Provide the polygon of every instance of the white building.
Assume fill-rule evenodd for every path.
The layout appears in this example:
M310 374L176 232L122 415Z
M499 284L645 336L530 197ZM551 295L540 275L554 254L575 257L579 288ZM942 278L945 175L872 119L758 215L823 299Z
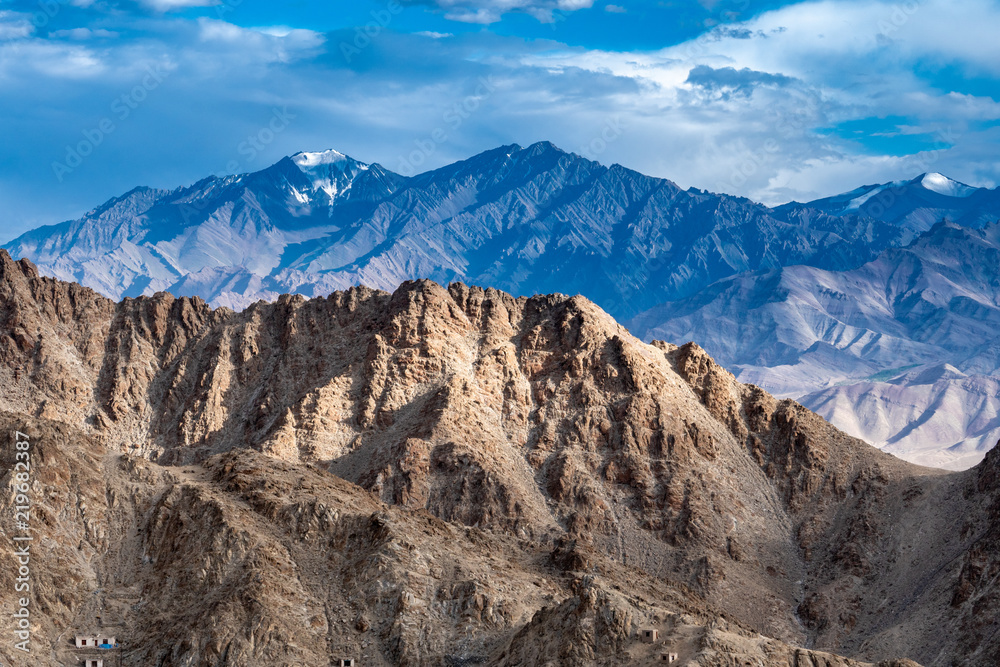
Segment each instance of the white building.
M116 645L116 638L112 636L102 635L79 635L75 637L75 646L78 648L97 648L103 645L114 646Z

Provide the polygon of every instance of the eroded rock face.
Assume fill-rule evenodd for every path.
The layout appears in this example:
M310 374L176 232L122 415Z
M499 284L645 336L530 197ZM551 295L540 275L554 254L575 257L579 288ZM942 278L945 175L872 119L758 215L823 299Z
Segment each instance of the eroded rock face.
M438 664L447 655L518 665L537 660L602 664L632 647L628 637L656 605L661 617L700 609L702 628L724 611L741 631L872 660L909 656L933 665L943 654L936 627L963 627L968 600L993 590L971 547L978 533L954 525L954 515L987 525L983 507L998 493L988 483L911 466L845 436L800 406L738 383L696 346L643 345L588 300L560 295L520 298L458 284L406 283L393 294L358 288L314 300L288 296L238 313L163 294L114 304L85 289L39 277L28 262L14 262L0 251L0 370L10 378L0 396L9 410L76 425L94 446L152 477L132 503L137 534L126 570L151 568L135 632L158 642L177 633L167 654L146 643L140 657L156 664L314 664L340 628L368 627L373 651L389 664ZM535 582L515 590L506 571L484 580L385 546L389 535L416 546L421 520L436 526L435 545L455 539L483 540L482 559L496 549L532 577L560 580L538 597ZM794 649L768 649L765 640L693 639L677 634L693 646L690 661L728 655L796 665ZM367 600L331 613L329 593L310 591L300 568L316 562L316 581L346 581L337 595ZM988 653L996 640L985 630L948 637L944 654ZM568 645L506 650L514 636L541 637L556 627L581 638ZM328 516L337 494L368 505L346 524ZM178 625L206 624L219 630L178 630ZM348 565L345 549L368 560ZM317 477L302 491L303 470ZM475 558L461 545L453 559ZM682 600L661 605L658 595Z
M690 591L616 562L586 545L558 546L440 520L425 511L387 505L359 487L311 465L289 463L247 449L216 455L199 464L169 467L105 449L88 436L64 424L0 412L0 428L30 433L36 482L32 486L40 549L32 563L32 654L26 657L4 642L0 647L3 664L45 666L77 664L82 656L70 646L73 633L101 630L123 642L122 665L328 666L331 658L352 657L364 665L517 664L598 665L651 663L664 649L680 652L686 665L794 664L859 666L866 664L792 647L721 617ZM12 590L16 569L8 552L0 556L0 583ZM552 556L562 547L586 555L572 562ZM661 635L655 645L641 641L640 631L655 627ZM0 630L11 633L14 621L5 613ZM0 510L12 509L4 497Z

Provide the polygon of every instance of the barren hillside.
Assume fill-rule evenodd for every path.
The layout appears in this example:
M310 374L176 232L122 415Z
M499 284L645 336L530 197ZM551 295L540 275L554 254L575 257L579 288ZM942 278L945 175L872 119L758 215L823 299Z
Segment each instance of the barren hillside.
M26 663L0 643L0 655L14 664L67 664L67 636L96 619L121 628L126 665L327 665L344 650L368 664L646 664L676 645L683 665L855 665L792 645L870 662L907 657L926 665L991 665L1000 645L995 626L1000 460L992 455L976 469L956 475L909 465L845 435L800 406L738 383L696 346L645 345L583 297L549 296L516 299L495 290L408 282L392 294L359 288L321 298L286 297L236 313L164 294L114 303L85 288L40 277L32 265L0 253L0 397L8 425L36 438L34 498L38 538L47 547L34 576L37 651ZM3 591L12 598L15 563L5 556ZM648 626L660 630L661 644L645 645L635 635ZM4 482L12 486L13 449L5 448Z

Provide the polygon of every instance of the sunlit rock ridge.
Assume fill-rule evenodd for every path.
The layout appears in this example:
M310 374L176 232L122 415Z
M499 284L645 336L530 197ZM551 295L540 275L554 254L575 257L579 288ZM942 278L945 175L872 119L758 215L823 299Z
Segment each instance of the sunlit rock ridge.
M741 198L689 189L615 165L607 167L542 142L528 147L504 146L410 179L331 150L295 154L259 172L206 180L172 191L138 188L95 209L80 219L32 231L6 245L13 256L31 259L43 274L81 283L115 299L166 291L238 310L289 292L318 297L359 284L390 291L409 279L458 280L495 287L517 295L561 293L585 295L644 338L656 336L675 343L696 340L745 380L778 394L801 399L850 432L917 462L956 468L972 466L998 437L995 401L977 399L996 371L989 363L997 289L990 276L949 278L950 264L979 260L946 253L967 251L960 241L937 245L947 234L935 226L948 218L959 234L975 234L1000 216L999 191L970 187L933 172L893 183L864 186L844 195L772 208ZM949 376L930 390L910 388L915 378L946 363L972 379ZM960 411L938 411L943 396ZM955 324L937 332L937 321Z

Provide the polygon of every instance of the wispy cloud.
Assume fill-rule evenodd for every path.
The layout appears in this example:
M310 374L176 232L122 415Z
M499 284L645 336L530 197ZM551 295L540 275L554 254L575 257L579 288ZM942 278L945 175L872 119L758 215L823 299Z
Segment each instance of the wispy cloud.
M118 37L121 33L99 28L92 29L88 28L74 28L70 29L56 30L49 33L49 38L60 39L68 39L80 41L94 39L109 39Z
M702 187L720 189L772 202L827 194L863 183L916 174L932 159L939 169L980 184L996 180L996 162L969 159L973 150L1000 120L1000 109L991 97L942 88L921 78L918 72L946 66L991 77L1000 67L1000 45L987 37L987 26L1000 19L1000 10L995 3L973 0L960 7L938 0L907 3L860 3L849 0L824 0L787 6L742 23L720 26L695 40L658 51L633 53L569 50L524 56L524 63L562 73L574 68L635 79L643 93L618 100L620 113L633 117L632 130L651 143L659 140L670 160L639 159L633 163ZM848 142L823 130L844 120L888 115L911 115L926 136L959 136L955 141L928 139L935 148L904 155L879 155L866 148L863 136ZM683 132L699 138L695 143L684 140ZM625 151L628 138L615 149ZM961 78L950 82L961 88Z
M504 15L515 12L528 14L543 22L553 22L562 17L561 12L571 12L592 7L594 0L404 0L404 4L430 6L442 10L447 18L455 21L488 25L500 21Z
M142 4L158 12L168 12L197 7L209 7L221 4L221 0L141 0Z
M0 10L0 40L12 40L24 38L30 36L34 31L34 26L31 21L29 15L23 13L6 10Z

